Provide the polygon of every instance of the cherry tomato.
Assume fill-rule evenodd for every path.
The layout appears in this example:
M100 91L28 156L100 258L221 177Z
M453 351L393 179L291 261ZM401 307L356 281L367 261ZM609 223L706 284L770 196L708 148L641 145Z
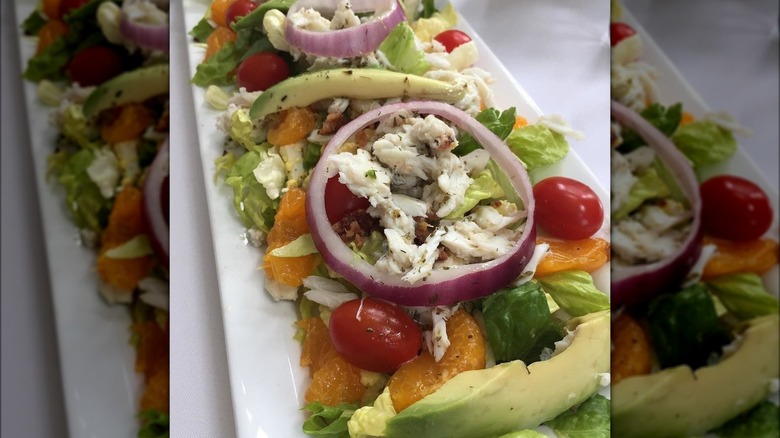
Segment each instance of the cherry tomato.
M461 45L473 40L465 33L458 30L452 29L440 33L433 38L444 46L447 52L450 53L456 48Z
M326 185L325 193L326 207L326 213L329 220L332 224L338 222L351 212L368 208L370 205L369 199L359 197L353 194L346 185L339 182L337 175L329 179Z
M91 0L61 0L59 7L59 17L64 17L70 12L75 9L77 9L86 4Z
M270 52L261 52L249 56L241 62L237 70L237 79L239 87L245 87L249 92L258 91L263 91L280 82L286 79L290 76L290 69L282 57Z
M533 191L536 202L535 218L539 226L555 237L570 240L576 240L588 238L601 228L604 217L604 211L600 200L590 187L578 181L565 177L556 176L544 179L535 185Z
M67 66L67 74L71 82L78 82L82 87L94 85L98 85L123 72L123 57L115 50L105 46L98 45L89 47L82 50L75 54L73 58Z
M364 298L346 302L334 310L329 321L329 332L335 349L345 360L364 370L386 373L393 373L403 364L417 356L422 344L422 332L413 319L397 306L387 302L369 298Z
M734 241L747 241L756 239L762 236L770 227L773 219L772 207L766 194L762 189L752 182L741 177L730 175L721 175L709 179L702 184L700 188L702 199L702 222L705 232L711 236Z
M630 26L624 23L618 22L614 22L610 24L610 35L611 47L617 45L620 41L633 35L637 32Z
M258 5L254 2L250 0L237 0L228 7L226 14L226 22L228 26L235 22L242 17L247 15L256 9Z

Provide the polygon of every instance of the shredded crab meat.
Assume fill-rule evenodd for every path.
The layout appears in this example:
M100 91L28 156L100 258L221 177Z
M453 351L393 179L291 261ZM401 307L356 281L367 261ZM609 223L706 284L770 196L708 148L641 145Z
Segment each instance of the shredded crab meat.
M458 304L452 307L437 306L430 311L432 328L433 329L424 331L423 335L426 346L429 352L433 355L436 362L439 362L446 352L451 343L448 338L446 330L446 321L458 310L460 305Z

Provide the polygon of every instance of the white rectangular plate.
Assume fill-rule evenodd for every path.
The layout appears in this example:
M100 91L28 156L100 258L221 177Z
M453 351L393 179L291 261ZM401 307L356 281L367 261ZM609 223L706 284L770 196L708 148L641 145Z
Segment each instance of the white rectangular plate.
M308 380L307 370L299 366L300 346L293 338L295 331L293 324L297 317L294 303L275 303L263 289L262 252L247 243L245 230L233 209L231 188L221 182L213 184L214 160L223 153L224 135L216 129L215 119L220 112L212 109L204 100L204 89L193 86L196 119L215 254L225 330L229 373L237 433L241 437L304 437L301 427L306 415L300 410ZM458 27L473 37L477 44L480 55L478 65L492 74L496 80L492 85L499 108L517 107L517 113L534 122L541 113L536 104L516 82L468 24L462 20ZM566 175L584 182L595 189L606 206L610 198L574 151L561 162L532 176L538 178L554 174ZM191 30L204 15L209 1L184 0L185 29ZM205 46L191 43L188 48L191 77L204 56ZM608 267L604 267L595 276L600 289L608 291ZM605 113L604 122L606 127L609 119ZM533 74L530 67L526 75Z
M52 179L46 180L46 159L54 150L58 133L49 121L52 108L42 105L38 99L35 84L21 79L27 110L32 153L50 276L68 426L71 437L136 437L138 428L136 416L142 383L134 368L135 352L129 343L131 318L126 306L110 306L99 296L94 252L80 245L79 231L69 218L65 203L65 191ZM22 69L35 52L37 39L23 35L21 29L17 25ZM16 5L16 21L19 25L35 8L37 0L21 0Z

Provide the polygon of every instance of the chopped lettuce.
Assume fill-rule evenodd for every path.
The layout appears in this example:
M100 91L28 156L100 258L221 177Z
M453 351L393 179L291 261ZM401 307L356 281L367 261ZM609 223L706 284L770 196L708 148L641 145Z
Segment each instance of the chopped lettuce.
M672 140L677 147L692 162L694 167L699 167L718 164L730 158L736 150L737 146L735 138L730 130L711 121L699 120L680 127L672 136Z
M722 347L730 342L729 331L719 321L713 301L706 287L700 282L673 294L667 294L660 296L650 303L647 317L651 342L661 367L666 368L686 364L693 369L706 365L713 354L719 354Z
M679 102L667 108L658 103L654 103L641 111L640 115L657 128L669 138L678 128L682 115L682 106ZM627 153L647 143L635 132L629 129L625 129L622 134L623 141L619 149L622 153Z
M208 38L215 29L211 25L208 21L208 18L204 16L189 33L194 39L194 41L199 42L205 43Z
M626 217L632 212L641 206L644 202L652 199L663 198L670 195L670 190L654 168L648 168L642 173L634 183L629 192L629 195L624 204L617 210L612 215L613 220L618 220Z
M209 85L204 95L206 102L210 104L212 108L220 110L226 110L228 106L228 101L231 96L221 88L215 85Z
M83 109L81 105L75 104L71 104L62 112L62 121L61 125L63 135L70 140L74 142L84 149L89 149L96 150L98 145L94 138L96 135L95 129L89 125L87 120L83 113Z
M404 21L395 26L378 48L392 65L396 71L418 75L421 75L429 69L430 65L425 58L424 52L417 46L414 33L407 22Z
M443 10L434 13L428 18L420 18L414 22L412 26L415 34L421 42L429 42L438 34L455 26L458 22L458 16L452 4L448 4Z
M766 438L771 438L780 436L780 407L767 400L763 401L748 411L732 419L714 431L720 438L739 438L743 437Z
M500 112L494 108L487 108L481 112L474 118L503 140L510 134L516 121L515 114L516 110L514 106L508 109ZM458 145L452 152L459 156L463 156L481 147L474 137L469 134L464 132L459 135L458 141Z
M275 249L270 252L270 255L277 257L300 257L316 253L318 252L313 242L311 234L308 233L300 236L291 242Z
M141 412L139 415L142 425L138 432L138 438L169 438L169 414L153 409L148 409Z
M544 434L535 430L529 429L525 429L523 430L517 431L502 435L497 438L545 438L548 436Z
M277 204L269 198L264 187L257 180L253 172L261 160L261 154L256 151L248 151L237 160L227 174L225 182L233 188L233 204L244 225L248 228L254 226L267 233L273 225Z
M422 6L423 8L421 13L420 18L429 18L439 11L435 6L434 0L422 0Z
M662 160L657 157L652 162L651 167L656 173L658 177L668 189L670 198L674 200L682 203L688 207L689 203L687 196L683 192L679 185L679 183L674 175L668 167L664 164Z
M538 279L544 291L552 296L553 300L571 316L580 316L610 308L609 298L596 288L590 274L584 271L564 271L551 274Z
M249 150L254 150L257 146L253 138L253 130L254 128L252 120L249 116L249 110L240 107L231 114L230 123L230 130L229 134L231 138Z
M25 36L32 36L37 35L40 30L46 23L46 19L37 8L23 21L21 26Z
M761 277L753 273L740 273L731 275L717 277L706 282L711 291L728 310L740 320L745 320L764 315L778 312L778 299L767 292L763 285Z
M153 254L153 250L149 242L148 237L144 234L139 234L118 246L107 250L104 254L105 257L113 259L131 259L138 258Z
M111 201L102 196L99 188L89 177L87 169L94 159L94 153L88 149L83 149L69 157L58 173L58 182L66 189L66 204L77 226L81 228L88 228L99 233L106 226L111 207Z
M224 174L228 175L235 164L237 160L236 155L232 152L227 152L220 156L216 158L214 162L215 166L214 177L214 183L216 184L220 175L224 173Z
M523 202L517 194L509 178L492 158L488 163L487 168L495 180L501 187L503 189L506 200L516 205L520 210L523 206Z
M303 432L310 436L332 438L349 438L350 434L347 430L347 423L357 408L355 404L344 403L334 406L327 406L317 402L311 402L303 408L311 413L310 417L303 423Z
M567 155L569 148L568 142L562 134L551 130L546 126L539 124L528 125L515 129L506 137L505 142L510 149L526 166L529 171L537 168L553 164L561 160Z
M62 99L63 92L57 85L50 81L46 80L42 80L38 85L36 90L39 98L45 105L55 107L59 106L60 102Z
M358 249L354 242L352 242L348 245L355 255L372 265L374 265L378 259L377 254L382 248L385 242L385 235L377 231L372 231L361 247Z
M573 409L565 412L550 420L546 424L553 429L559 438L606 438L610 436L610 400L599 394L595 394Z
M313 143L307 143L304 149L303 156L303 165L305 170L310 170L314 168L318 162L321 155L321 146L317 144Z
M377 397L372 406L365 406L354 412L348 423L349 435L353 438L359 438L379 436L383 436L388 420L396 414L388 388L386 386L384 391Z
M196 67L196 72L192 80L195 85L204 87L211 84L216 85L229 85L233 84L233 77L232 72L237 66L239 62L240 53L237 49L235 43L228 42L223 45L218 52Z
M531 281L513 288L505 289L487 297L482 300L482 309L487 337L498 363L521 359L527 364L537 361L544 348L554 349L554 343L562 338L563 332L551 316L545 295L537 281Z
M449 219L456 219L461 218L478 204L480 201L493 198L499 198L504 196L504 191L501 186L494 179L489 169L484 169L476 174L471 184L467 189L465 193L463 202L444 218Z

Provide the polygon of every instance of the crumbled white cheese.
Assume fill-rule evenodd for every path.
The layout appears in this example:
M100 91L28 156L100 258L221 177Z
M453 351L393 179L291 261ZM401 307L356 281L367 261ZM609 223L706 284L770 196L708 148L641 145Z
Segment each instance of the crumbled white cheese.
M113 198L120 177L119 164L116 156L108 146L104 148L96 150L94 158L86 170L89 177L98 187L102 196L107 199Z
M279 198L282 189L285 185L286 177L286 166L281 156L272 149L267 152L261 152L262 159L253 172L255 178L265 189L267 194L272 200Z
M285 285L274 280L266 277L265 282L265 289L271 296L275 301L286 300L296 300L298 296L298 287Z

